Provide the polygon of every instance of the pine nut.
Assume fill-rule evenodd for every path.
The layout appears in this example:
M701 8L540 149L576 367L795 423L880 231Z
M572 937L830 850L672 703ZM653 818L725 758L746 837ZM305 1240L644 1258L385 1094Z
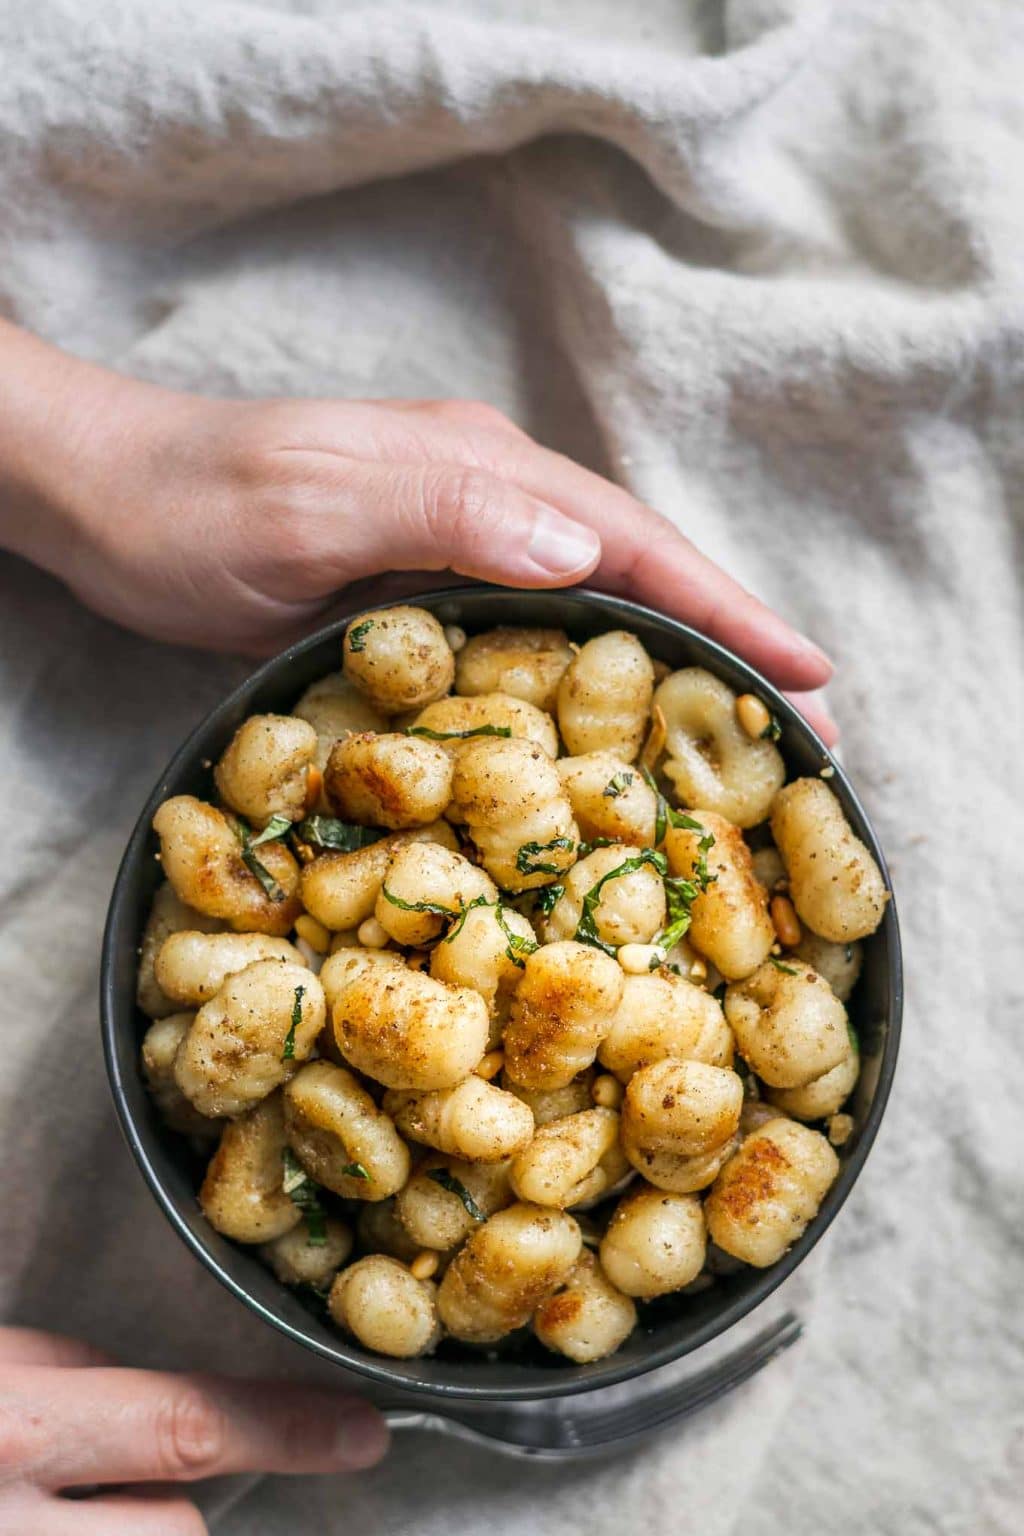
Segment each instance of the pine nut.
M706 962L700 958L696 958L691 962L688 974L690 979L695 982L700 982L706 980L708 975L708 970Z
M785 948L792 949L801 942L802 930L793 905L788 896L776 895L771 898L770 907L770 914L778 938Z
M493 1080L504 1067L504 1051L495 1049L484 1055L474 1070L475 1074L487 1081Z
M853 1118L849 1114L838 1113L831 1116L828 1121L828 1140L834 1146L843 1146L851 1135L854 1128Z
M616 1110L621 1106L624 1095L623 1085L612 1074L603 1074L594 1079L591 1089L591 1096L596 1106Z
M771 715L763 701L753 694L744 694L736 699L736 713L740 724L747 735L752 739L760 739L771 724Z
M369 917L358 927L357 936L359 943L365 947L377 949L383 949L389 942L389 936L384 928L375 917Z
M467 642L467 637L463 627L456 625L445 625L444 632L446 641L453 654L462 650Z
M327 928L312 916L304 913L297 918L295 924L295 932L319 954L326 954L330 948L331 936Z
M414 1278L421 1281L431 1278L437 1271L439 1264L439 1256L437 1252L432 1250L423 1250L410 1262L409 1269Z
M659 945L649 944L628 943L619 948L617 956L620 966L627 974L636 975L645 974L664 963L667 951Z

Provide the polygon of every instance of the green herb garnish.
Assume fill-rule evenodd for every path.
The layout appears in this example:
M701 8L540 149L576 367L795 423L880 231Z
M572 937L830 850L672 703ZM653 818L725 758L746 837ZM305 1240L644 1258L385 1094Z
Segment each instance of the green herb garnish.
M478 737L494 737L509 738L512 734L511 728L488 723L475 728L459 731L436 731L427 727L415 726L407 728L405 734L428 739L433 741L462 740Z
M467 904L458 915L457 919L442 941L446 943L450 942L461 932L470 911L478 907L491 905L486 895L480 895Z
M420 913L427 913L453 919L458 918L461 914L459 909L449 908L439 903L427 900L415 902L410 902L393 894L383 885L380 893L391 904L404 911Z
M457 1196L464 1206L467 1212L474 1221L483 1222L487 1219L485 1213L481 1210L464 1184L445 1168L436 1168L428 1171L427 1176L446 1190Z
M290 1148L286 1146L282 1154L283 1168L282 1189L303 1212L306 1222L308 1246L323 1247L326 1240L326 1215L320 1202L318 1185L311 1179Z
M617 845L618 839L606 837L598 837L591 840L582 842L578 845L577 852L580 859L584 858L597 849Z
M564 893L565 887L561 884L554 884L540 888L536 893L538 910L545 916L549 916L557 903Z
M352 852L376 842L388 834L379 829L361 826L326 816L316 815L305 819L295 828L297 835L306 842L325 849Z
M358 1162L353 1162L344 1165L341 1171L343 1175L366 1181L370 1180L370 1174L362 1164Z
M646 865L652 865L664 880L667 874L667 863L665 855L652 849L644 849L638 854L625 860L601 877L583 898L580 917L574 937L579 942L587 943L613 957L618 953L616 947L603 940L599 934L595 915L603 888L609 881L637 871Z
M776 743L781 737L782 732L780 723L774 714L770 713L769 721L760 734L759 739L766 739Z
M306 990L304 985L299 985L295 989L293 1006L290 1027L285 1038L281 1059L283 1061L293 1060L295 1055L295 1035L302 1016L302 1000Z
M773 955L769 955L768 960L776 970L789 975L796 976L800 974L799 970L795 967L785 964L777 957Z
M603 797L615 798L622 794L633 781L633 772L619 772L613 776L602 792Z
M847 1022L847 1031L851 1047L854 1053L859 1055L860 1051L859 1038L851 1022L848 1017Z
M558 836L543 844L534 841L524 844L518 849L516 857L516 867L518 872L524 875L532 875L538 873L558 874L562 872L562 866L539 861L531 864L530 859L542 853L561 849L571 851L575 846L574 840L566 836Z
M292 822L287 818L276 814L271 817L262 831L255 836L250 836L248 840L248 847L253 848L265 843L283 838L291 830Z
M348 639L350 651L357 653L365 650L365 636L374 625L374 619L367 619L351 628L348 633Z
M525 967L525 957L537 951L540 947L535 938L518 935L508 927L501 901L496 904L496 920L506 940L506 955L518 968Z
M280 817L274 817L261 834L254 838L247 823L239 817L234 820L234 829L241 845L241 858L247 869L258 881L266 894L273 902L278 903L285 899L286 893L279 883L252 850L254 846L276 839L290 828L291 823ZM274 829L274 822L284 825L282 832Z

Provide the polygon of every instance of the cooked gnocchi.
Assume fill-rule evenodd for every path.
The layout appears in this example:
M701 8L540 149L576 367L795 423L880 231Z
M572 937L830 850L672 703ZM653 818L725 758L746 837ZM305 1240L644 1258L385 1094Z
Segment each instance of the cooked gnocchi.
M211 772L209 798L172 796L154 817L163 874L140 942L137 997L145 1022L139 1065L157 1116L210 1160L197 1199L212 1228L254 1248L282 1284L296 1288L365 1348L400 1358L521 1338L579 1364L619 1349L652 1299L714 1283L721 1254L757 1267L777 1262L815 1216L840 1167L827 1136L858 1086L861 1054L846 1009L889 894L828 785L807 777L788 784L775 730L752 736L750 703L704 669L657 666L636 636L617 630L575 646L561 630L502 628L468 638L407 604L361 614L347 628L338 671L310 685L288 714L257 714L242 722Z

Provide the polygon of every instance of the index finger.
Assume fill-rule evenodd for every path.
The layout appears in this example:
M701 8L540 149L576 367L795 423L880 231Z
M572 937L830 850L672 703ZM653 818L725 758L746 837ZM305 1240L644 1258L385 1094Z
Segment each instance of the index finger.
M381 1415L369 1404L351 1396L279 1382L236 1381L225 1378L100 1367L69 1371L17 1369L7 1372L8 1408L43 1431L30 1473L46 1488L62 1489L84 1485L186 1481L239 1472L324 1473L367 1467L380 1459L388 1445L388 1429Z

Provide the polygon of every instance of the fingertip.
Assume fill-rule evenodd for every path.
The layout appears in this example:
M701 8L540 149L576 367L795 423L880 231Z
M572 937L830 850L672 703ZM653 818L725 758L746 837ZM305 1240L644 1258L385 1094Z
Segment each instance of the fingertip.
M386 1454L390 1445L390 1429L382 1414L369 1403L357 1402L346 1406L338 1416L335 1438L335 1458L339 1470L361 1470L376 1465Z
M821 688L834 676L835 665L829 656L812 640L798 631L793 630L793 656L802 673L801 685L810 688Z
M567 583L578 580L593 571L601 559L601 539L592 528L577 522L544 503L535 501L536 509L532 532L525 550L526 559L542 578Z

